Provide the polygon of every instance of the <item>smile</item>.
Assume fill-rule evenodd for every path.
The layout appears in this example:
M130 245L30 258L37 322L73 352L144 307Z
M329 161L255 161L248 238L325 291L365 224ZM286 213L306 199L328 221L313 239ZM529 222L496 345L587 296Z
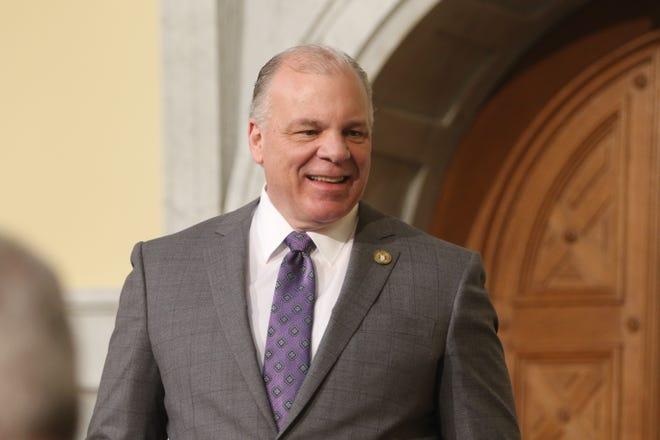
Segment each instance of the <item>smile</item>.
M322 176L311 175L306 177L309 179L315 181L330 183L342 183L348 180L348 176L340 176L338 177Z

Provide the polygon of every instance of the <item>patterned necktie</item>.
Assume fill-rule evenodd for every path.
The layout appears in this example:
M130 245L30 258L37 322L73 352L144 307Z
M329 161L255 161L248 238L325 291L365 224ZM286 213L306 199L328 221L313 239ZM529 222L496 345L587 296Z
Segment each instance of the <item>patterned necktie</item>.
M309 253L314 249L314 243L306 233L293 231L283 240L290 250L282 261L276 283L267 334L263 368L263 376L275 421L279 429L294 400L310 366L310 348L316 285L314 267Z

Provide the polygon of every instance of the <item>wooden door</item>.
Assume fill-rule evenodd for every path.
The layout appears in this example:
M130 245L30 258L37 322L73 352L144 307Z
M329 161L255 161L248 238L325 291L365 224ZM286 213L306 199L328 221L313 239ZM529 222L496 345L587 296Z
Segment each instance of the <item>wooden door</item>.
M597 62L557 94L521 136L498 175L471 230L468 245L482 251L489 276L488 286L501 322L500 331L514 388L518 414L524 439L649 439L658 437L659 295L658 275L660 182L658 178L660 131L660 35L649 35Z

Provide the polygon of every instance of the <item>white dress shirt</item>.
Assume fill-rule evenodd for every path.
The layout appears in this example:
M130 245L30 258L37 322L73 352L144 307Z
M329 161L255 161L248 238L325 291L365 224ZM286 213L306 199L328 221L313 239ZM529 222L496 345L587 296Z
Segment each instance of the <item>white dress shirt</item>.
M252 220L249 237L248 304L248 310L254 343L257 350L260 367L262 367L268 326L276 281L283 258L289 250L282 240L294 230L272 204L264 187ZM357 221L357 204L347 215L320 230L307 232L317 247L310 254L314 265L316 277L316 297L312 330L311 356L313 360L339 295L346 274Z

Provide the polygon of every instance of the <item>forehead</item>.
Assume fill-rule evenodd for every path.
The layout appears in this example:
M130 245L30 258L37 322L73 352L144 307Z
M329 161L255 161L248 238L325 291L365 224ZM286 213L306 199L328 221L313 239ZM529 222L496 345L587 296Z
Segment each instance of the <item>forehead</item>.
M347 65L340 64L336 61L331 63L327 62L323 64L315 63L307 63L284 60L274 74L271 83L272 89L289 86L301 86L310 83L316 83L320 82L331 83L339 83L337 82L351 83L357 88L362 89L362 85L356 72Z
M298 106L302 109L306 107L340 109L358 111L368 111L368 96L357 74L349 66L336 66L325 71L305 71L285 63L275 72L267 92L270 107L280 107L288 105Z

